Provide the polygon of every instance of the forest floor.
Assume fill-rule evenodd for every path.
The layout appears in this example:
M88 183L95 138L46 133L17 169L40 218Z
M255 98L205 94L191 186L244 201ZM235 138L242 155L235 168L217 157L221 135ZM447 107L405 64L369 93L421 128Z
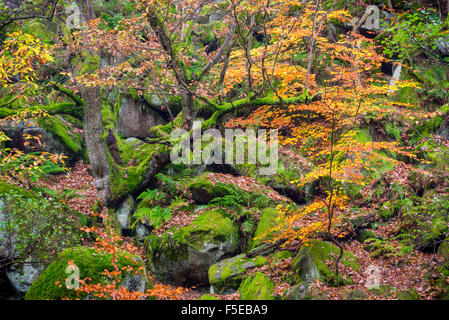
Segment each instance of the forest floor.
M378 270L380 278L380 284L394 287L400 290L415 288L419 294L421 299L432 299L433 295L432 288L426 285L425 274L432 265L434 257L438 258L438 254L426 253L415 250L401 256L394 255L371 258L369 252L365 251L362 244L354 239L341 242L344 249L354 254L359 260L360 269L357 271L349 270L340 264L340 272L351 276L355 284L337 288L318 281L312 285L327 293L329 299L334 300L342 299L344 290L355 289L364 291L370 300L379 299L396 299L395 295L388 297L379 297L366 288L370 275L369 270ZM63 191L69 189L78 193L82 198L71 199L68 204L75 210L88 214L96 200L97 192L93 185L93 177L89 172L91 167L80 160L71 167L67 173L48 176L40 180L41 185L53 190ZM291 286L282 280L282 275L288 271L292 258L283 260L273 268L268 265L250 270L250 273L258 271L268 274L276 284L275 294L279 296ZM380 226L375 231L380 237L393 238L395 225L399 223L398 218L394 218L386 224ZM252 182L251 178L229 176L222 174L214 174L213 178L218 182L224 179L233 180L241 187L248 189ZM207 292L207 288L191 288L178 298L185 300L197 299ZM187 225L193 218L182 215L173 217L171 224ZM232 294L216 296L224 300L235 300L240 298L239 292ZM131 238L124 238L125 242L136 244L135 240ZM271 196L275 198L281 196L273 190ZM334 261L327 261L328 265L333 267ZM299 248L289 247L288 249L298 250ZM145 256L143 248L140 253ZM391 244L395 246L394 239ZM313 222L313 217L308 221Z

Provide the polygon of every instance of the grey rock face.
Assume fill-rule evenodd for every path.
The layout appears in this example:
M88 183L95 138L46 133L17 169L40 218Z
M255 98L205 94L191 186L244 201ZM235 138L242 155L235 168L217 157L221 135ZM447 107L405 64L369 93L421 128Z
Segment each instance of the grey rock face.
M150 137L150 129L155 126L166 123L156 112L148 108L144 107L142 103L127 97L122 97L122 105L119 112L117 123L118 132L122 134L126 138L132 137L141 138Z

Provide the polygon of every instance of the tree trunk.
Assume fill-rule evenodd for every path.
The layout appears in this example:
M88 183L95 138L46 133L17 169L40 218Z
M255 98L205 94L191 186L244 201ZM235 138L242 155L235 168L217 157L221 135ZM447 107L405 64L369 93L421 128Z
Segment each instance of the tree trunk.
M110 193L110 166L108 160L106 145L104 141L101 137L104 132L103 125L100 87L81 87L81 93L85 103L85 112L83 121L84 135L89 158L89 160L94 178L94 185L98 192L98 199L101 206L107 206Z

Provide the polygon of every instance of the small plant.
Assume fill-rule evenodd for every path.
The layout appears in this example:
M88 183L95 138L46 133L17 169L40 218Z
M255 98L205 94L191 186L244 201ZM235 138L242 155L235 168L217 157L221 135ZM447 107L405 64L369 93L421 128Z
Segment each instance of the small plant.
M137 210L136 211L133 216L135 219L135 221L131 227L134 228L138 222L148 223L155 228L159 228L164 222L168 222L172 215L172 208L164 208L160 206L156 206L152 208L146 208L144 207Z

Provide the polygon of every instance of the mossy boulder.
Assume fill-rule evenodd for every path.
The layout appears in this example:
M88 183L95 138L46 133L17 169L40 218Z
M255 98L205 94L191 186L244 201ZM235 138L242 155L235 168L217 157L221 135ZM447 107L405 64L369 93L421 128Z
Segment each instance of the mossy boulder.
M214 292L219 294L232 292L238 289L246 272L250 269L263 266L269 261L265 257L259 256L252 258L248 258L243 254L227 259L223 260L211 266L208 273L209 277L209 282Z
M397 289L395 287L387 285L380 285L376 288L369 288L368 291L374 294L383 298L387 298L390 297L397 292Z
M366 292L360 289L344 289L346 290L342 290L341 295L342 299L345 300L367 300L369 296L368 295Z
M205 294L201 296L198 300L221 300L213 295L209 294Z
M364 243L366 240L371 239L376 239L380 237L373 231L368 229L362 229L357 231L356 238L360 243Z
M24 146L23 143L22 135L26 134L32 136L41 136L40 140L41 144L40 148L49 153L63 154L69 157L69 161L73 161L80 158L83 154L82 135L75 131L75 126L66 120L60 115L50 115L42 118L35 119L34 124L31 119L28 121L21 121L17 122L11 121L5 121L1 126L1 130L13 141L9 142L16 148L25 150L25 152L29 152L33 151L31 147Z
M420 298L418 293L416 289L408 289L399 292L396 298L398 300L419 300Z
M136 206L134 198L132 196L128 196L128 198L120 204L121 205L117 208L116 215L117 220L120 226L121 231L123 235L127 235L131 232L133 220L133 214Z
M239 291L241 295L241 300L274 300L274 289L275 285L273 281L268 276L263 273L259 272L255 272L243 281L239 287Z
M397 209L398 209L397 205L395 204L391 201L386 201L378 210L378 216L384 221L388 221L397 213Z
M109 279L102 273L106 270L113 271L114 267L112 263L112 255L104 253L100 253L93 249L86 247L75 247L63 251L54 262L52 262L32 285L25 295L25 300L59 300L65 298L73 299L78 298L85 298L86 294L76 292L72 289L67 289L66 285L66 280L73 272L65 273L70 261L79 268L80 273L79 275L80 279L90 278L90 283L94 284L99 283L106 283ZM131 273L122 276L122 285L127 285L134 284L128 290L138 290L143 292L149 284L148 279L144 276L140 274L136 276L132 271ZM118 255L118 266L120 269L128 266L136 269L144 266L143 260L138 256L123 253Z
M188 185L188 189L191 193L194 200L199 204L207 204L213 199L219 197L223 197L229 193L219 184L215 184L208 180L205 175L204 175L197 178Z
M223 259L233 256L238 248L238 228L225 213L224 211L216 209L207 212L199 216L188 226L180 228L173 228L160 235L150 235L145 241L145 248L148 255L148 261L149 269L159 278L170 283L181 285L189 284L193 285L208 284L208 273L210 266Z
M262 244L273 235L272 232L267 232L276 225L276 219L279 214L277 210L273 208L267 208L262 211L261 217L254 234L253 240L251 242L251 248L254 248Z
M311 282L302 282L288 289L283 296L281 300L328 300L328 297L326 293L322 292L316 287L311 287Z
M292 270L298 273L299 277L304 281L312 281L317 279L330 284L337 284L334 266L335 259L339 256L340 250L337 246L321 240L311 240L304 245L292 262ZM357 258L352 253L344 251L340 263L356 271L360 268L357 262ZM353 284L352 279L348 276L342 276L340 271L338 284Z

